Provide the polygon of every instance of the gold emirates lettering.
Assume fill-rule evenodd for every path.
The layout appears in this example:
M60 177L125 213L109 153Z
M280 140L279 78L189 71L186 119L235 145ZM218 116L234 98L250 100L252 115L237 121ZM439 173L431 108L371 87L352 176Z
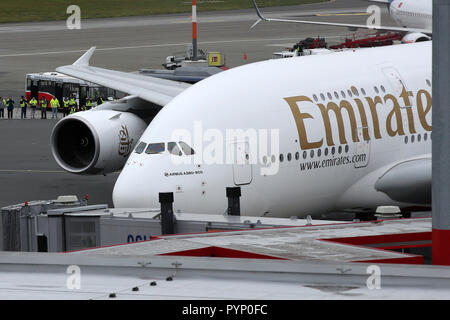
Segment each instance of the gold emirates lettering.
M315 118L310 114L301 110L301 103L308 102L313 104L319 108L325 128L325 139L328 146L336 145L331 125L330 112L334 113L337 124L340 144L347 144L343 113L342 110L345 109L348 121L350 122L351 133L353 142L359 142L357 131L357 121L353 105L348 100L342 100L338 103L332 102L328 102L326 106L321 103L314 104L312 100L306 96L295 96L283 98L289 105L296 124L299 137L299 141L301 150L319 148L323 145L324 138L317 141L311 141L308 139L305 121ZM388 93L382 98L379 96L365 98L367 102L372 120L373 130L373 135L375 139L381 139L380 120L378 113L379 109L386 106L391 108L385 119L385 126L387 134L391 137L405 135L405 125L402 121L406 120L402 116L402 109L406 110L409 133L413 134L417 132L414 121L412 99L415 95L404 87L399 97L403 100L404 108L401 107L397 97ZM430 93L424 89L420 89L416 95L416 106L418 119L424 130L431 131L433 127L428 122L426 118L432 107L432 98ZM363 140L369 140L370 136L368 128L368 122L365 108L362 100L354 98L357 108L363 130Z

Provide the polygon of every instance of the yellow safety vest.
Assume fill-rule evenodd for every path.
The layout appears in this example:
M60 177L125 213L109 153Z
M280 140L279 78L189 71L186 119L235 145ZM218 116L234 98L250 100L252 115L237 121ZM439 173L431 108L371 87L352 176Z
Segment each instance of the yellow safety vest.
M50 101L51 107L52 108L58 108L59 106L59 101L55 98Z

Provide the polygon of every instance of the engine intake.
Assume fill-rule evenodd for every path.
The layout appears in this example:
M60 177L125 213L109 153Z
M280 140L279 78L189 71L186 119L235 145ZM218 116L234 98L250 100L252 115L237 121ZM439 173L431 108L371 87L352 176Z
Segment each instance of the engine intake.
M63 168L70 171L82 170L89 169L97 161L99 153L99 144L98 137L94 132L93 128L90 128L88 123L76 118L69 118L59 124L55 129L53 137L53 150L56 151L56 156L58 163L63 162Z
M402 39L402 43L411 43L427 41L431 40L431 37L425 34L416 32L412 32L414 33L409 33L405 35Z

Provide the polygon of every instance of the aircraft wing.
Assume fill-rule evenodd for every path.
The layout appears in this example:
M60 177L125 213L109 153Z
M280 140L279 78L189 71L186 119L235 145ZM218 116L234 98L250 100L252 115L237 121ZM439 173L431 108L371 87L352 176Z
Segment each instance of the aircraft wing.
M260 11L255 1L256 0L252 0L254 6L259 19L250 27L252 28L257 25L261 21L267 21L296 23L309 24L320 25L333 26L337 26L351 28L359 28L379 30L388 30L402 32L416 32L420 33L431 34L433 31L426 29L421 29L400 27L384 26L378 26L358 24L351 24L328 22L324 22L301 20L278 19L276 18L265 18Z
M174 81L136 74L111 70L89 66L89 61L96 48L92 47L81 57L75 63L66 66L58 67L55 71L74 77L136 96L142 99L160 106L164 106L176 96L190 86L189 84Z
M423 157L404 161L387 170L378 180L375 184L375 189L388 195L391 199L396 201L420 204L431 204L432 161L431 154L428 154Z

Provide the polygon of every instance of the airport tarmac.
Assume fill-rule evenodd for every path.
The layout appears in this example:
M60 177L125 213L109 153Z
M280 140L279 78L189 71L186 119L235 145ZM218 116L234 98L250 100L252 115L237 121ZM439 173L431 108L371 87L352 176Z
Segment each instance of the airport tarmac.
M139 17L82 20L81 30L68 30L64 21L33 23L7 24L0 25L0 96L12 96L16 98L24 94L25 73L52 71L59 66L73 63L89 47L94 46L98 48L91 61L96 66L124 71L133 71L143 68L160 68L166 56L179 52L183 52L190 43L191 29L190 14L177 14ZM102 176L78 176L64 172L53 159L50 146L50 134L56 120L0 120L0 207L31 200L53 199L62 194L73 194L83 197L88 194L92 203L105 203L112 205L111 195L118 173ZM343 36L351 34L346 28L274 23L260 23L250 31L250 27L256 20L256 13L252 10L199 13L199 49L225 52L226 64L231 67L262 60L269 59L274 52L293 45L296 41L309 37L323 36L329 41L337 41ZM361 15L371 3L363 0L338 0L319 4L289 7L263 8L262 12L270 17L318 19L325 21L365 23L368 15ZM382 4L382 24L395 25ZM315 16L326 13L350 13L339 15Z
M97 50L91 61L96 66L124 71L133 71L143 68L162 68L165 57L176 52L184 52L191 41L191 22L189 14L176 14L138 17L81 20L81 30L67 30L65 21L11 24L0 25L0 84L0 96L9 95L19 96L23 94L25 73L53 71L56 67L73 63L81 54L92 46L96 46ZM262 60L269 59L272 53L307 37L327 37L330 41L339 40L339 36L353 34L346 28L297 24L271 23L261 23L251 30L250 26L257 20L255 10L246 10L214 12L199 12L198 17L198 34L199 48L211 51L220 51L226 53L226 64L231 67ZM374 4L363 0L338 0L319 4L289 7L263 8L262 12L269 17L275 16L294 19L300 17L313 20L358 23L365 23L368 16L360 13L365 13L368 6ZM396 25L389 15L386 7L381 4L382 11L382 23L388 25ZM338 13L348 12L350 15L326 16L316 16L316 14L326 14L331 12ZM245 52L248 60L243 60Z
M50 137L51 131L56 121L36 119L37 120L0 120L0 147L1 151L0 162L0 208L11 204L22 203L26 201L54 199L59 195L77 195L80 199L89 194L89 202L96 203L106 203L112 206L112 191L118 173L111 174L106 176L82 176L69 173L59 168L52 155L50 145Z

